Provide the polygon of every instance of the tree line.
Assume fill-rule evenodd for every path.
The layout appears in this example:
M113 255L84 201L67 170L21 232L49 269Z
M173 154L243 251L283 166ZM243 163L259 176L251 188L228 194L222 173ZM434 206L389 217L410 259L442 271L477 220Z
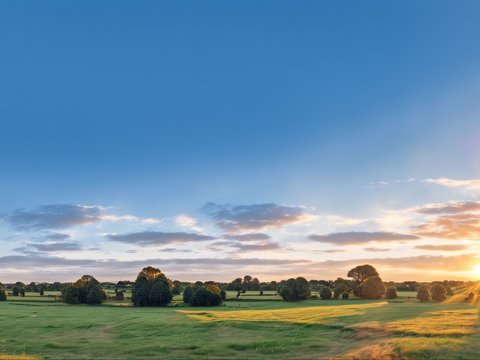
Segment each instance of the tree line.
M259 291L259 295L263 295L263 291L273 291L287 301L297 301L319 297L324 300L331 299L349 299L352 295L358 298L367 299L393 299L397 297L397 291L417 291L417 298L421 301L442 301L452 292L451 287L466 284L461 281L450 281L436 282L432 284L423 284L413 281L408 281L400 283L388 282L383 282L378 272L373 266L367 264L354 267L347 274L348 279L338 278L334 281L330 280L312 280L308 281L302 277L292 278L278 282L260 282L258 278L246 275L242 278L237 278L228 283L224 283L211 281L190 283L171 280L157 268L149 266L142 269L137 276L135 281L124 280L116 283L107 282L101 283L91 275L85 275L73 283L31 283L27 285L20 282L4 285L0 284L0 301L7 299L7 295L16 296L25 296L25 292L38 292L43 296L45 291L61 291L61 301L71 304L84 304L95 305L100 304L109 298L104 289L114 290L116 300L124 300L126 291L131 291L131 302L136 306L162 306L170 303L175 295L182 295L183 302L191 306L218 306L226 299L227 291L236 291L238 297L247 291ZM311 295L316 291L320 295Z

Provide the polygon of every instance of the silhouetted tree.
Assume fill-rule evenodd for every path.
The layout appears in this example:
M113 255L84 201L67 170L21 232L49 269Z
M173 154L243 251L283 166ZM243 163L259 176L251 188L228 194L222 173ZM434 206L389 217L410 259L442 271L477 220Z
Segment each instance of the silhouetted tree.
M362 283L368 278L372 276L377 276L379 275L377 271L373 266L366 264L365 265L361 265L357 266L349 271L347 275L347 277L351 277L357 284L361 284Z

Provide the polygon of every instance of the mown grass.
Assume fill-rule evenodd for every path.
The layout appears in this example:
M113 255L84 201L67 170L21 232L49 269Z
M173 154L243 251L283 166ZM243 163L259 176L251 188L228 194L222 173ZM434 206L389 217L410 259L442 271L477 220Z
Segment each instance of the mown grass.
M287 358L304 359L478 359L480 348L478 307L463 303L449 304L421 303L406 298L394 301L372 301L310 300L297 303L288 303L281 301L227 302L225 307L211 308L141 308L114 306L72 306L59 304L0 302L0 360L5 354L31 356L41 359L188 359L192 358L207 359L283 359Z

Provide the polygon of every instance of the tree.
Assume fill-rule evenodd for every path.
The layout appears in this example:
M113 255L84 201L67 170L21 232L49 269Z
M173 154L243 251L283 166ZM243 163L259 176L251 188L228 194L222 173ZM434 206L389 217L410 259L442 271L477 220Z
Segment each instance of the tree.
M116 290L115 296L115 300L122 301L125 299L124 292L121 290L117 291Z
M371 276L366 279L360 286L360 296L365 299L380 299L385 293L386 289L380 277L378 276Z
M390 287L386 289L385 298L388 299L394 299L398 297L396 288L394 287Z
M183 299L184 303L188 304L190 303L193 296L194 290L192 287L188 286L184 289L183 295Z
M224 300L227 298L227 294L225 290L222 289L220 293L220 295L223 301Z
M423 302L426 302L431 301L431 294L428 285L424 284L419 287L417 293L417 299Z
M157 278L153 283L150 290L149 297L148 301L150 306L159 306L167 304L172 300L173 295L169 288L167 283Z
M195 290L191 299L190 305L193 306L217 306L221 304L222 300L220 295L210 291L204 287L200 287Z
M220 295L221 291L221 290L218 286L214 285L207 285L207 290L208 290L219 295Z
M39 290L39 294L40 296L44 296L44 289L42 286Z
M103 300L102 293L100 286L91 286L87 294L86 301L87 304L92 305L96 305L101 304Z
M18 285L14 285L12 289L12 292L13 296L19 296L21 292L22 288Z
M135 306L157 306L164 305L170 302L173 296L171 290L171 286L172 284L160 270L149 266L142 269L139 273L136 280L133 285L132 292L132 301Z
M285 281L281 286L279 290L279 294L284 300L289 301L296 301L305 299L309 297L311 293L308 281L302 277L295 278L297 279L292 278Z
M0 288L0 301L5 301L7 300L7 296L5 290L2 288Z
M320 292L320 295L321 299L326 300L330 299L332 297L332 293L329 287L323 287Z
M447 297L447 290L443 284L439 283L435 283L430 287L431 299L435 301L440 302L444 301Z
M347 277L351 277L358 285L362 284L364 281L370 277L375 276L379 276L378 272L377 271L373 266L366 264L365 265L361 265L357 266L349 271L347 275Z
M79 288L76 286L73 285L66 287L63 292L63 300L65 303L72 304L79 304L80 302L78 297L79 293Z
M339 283L335 288L334 290L333 297L336 299L338 299L338 297L349 290L348 286L347 285L343 283Z

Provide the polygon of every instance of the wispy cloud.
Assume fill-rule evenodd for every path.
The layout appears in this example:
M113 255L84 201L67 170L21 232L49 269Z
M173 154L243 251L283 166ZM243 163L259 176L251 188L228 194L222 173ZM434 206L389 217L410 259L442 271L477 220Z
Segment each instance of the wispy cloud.
M414 233L425 237L435 238L456 239L468 239L475 240L480 239L480 214L476 213L459 213L457 214L439 216L424 223L413 227Z
M32 210L18 210L12 213L8 214L2 216L3 221L13 227L20 230L43 230L68 228L74 226L87 224L100 221L102 218L102 207L96 206L89 206L66 204L53 204L41 206Z
M452 202L433 204L429 204L423 207L419 207L417 211L422 214L451 214L467 212L474 211L480 211L480 202L475 202L467 201L469 202L461 201L452 201Z
M319 242L328 243L339 245L354 245L372 242L390 242L410 240L417 240L421 238L416 235L404 234L389 232L339 232L337 233L332 233L325 235L321 235L313 234L308 237L311 240Z
M110 240L128 244L132 244L148 246L158 246L167 244L180 243L194 242L214 240L217 238L205 235L182 232L169 232L147 231L142 232L138 232L122 234L108 234L104 236Z
M468 190L480 190L480 179L457 180L446 178L438 178L434 179L432 178L428 178L423 180L424 182L443 186L453 188L462 188Z
M302 206L279 205L273 203L245 205L225 205L213 203L208 203L203 206L202 210L206 212L215 222L218 227L230 233L245 232L265 229L271 227L280 227L291 224L299 223L313 218L313 215L307 213L306 208Z
M421 245L415 246L415 249L423 250L442 251L461 251L470 249L471 248L467 245L457 244L447 244L443 245Z

